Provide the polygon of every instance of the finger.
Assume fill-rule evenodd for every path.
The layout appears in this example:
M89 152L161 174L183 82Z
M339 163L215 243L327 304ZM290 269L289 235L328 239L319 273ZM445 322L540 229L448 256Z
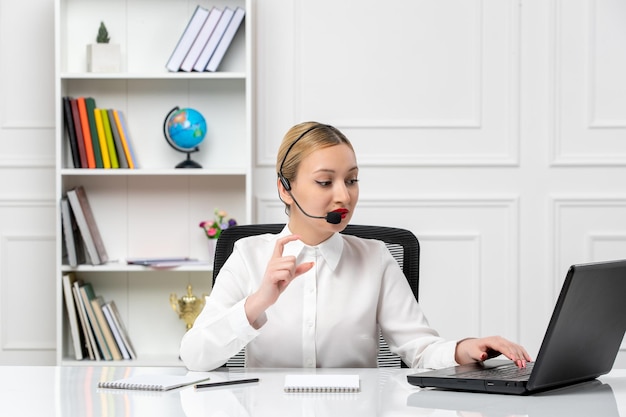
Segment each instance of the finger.
M296 268L294 274L294 278L308 271L313 267L315 263L313 262L308 262L300 264Z
M284 248L287 243L300 239L298 235L288 235L277 240L275 246L274 251L272 255L272 258L279 258L283 256L283 254Z

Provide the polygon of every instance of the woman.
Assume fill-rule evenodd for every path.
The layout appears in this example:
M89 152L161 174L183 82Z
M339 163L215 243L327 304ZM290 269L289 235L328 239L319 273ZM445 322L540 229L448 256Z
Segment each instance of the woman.
M285 135L277 156L277 185L280 199L284 202L289 220L282 232L246 238L238 241L231 256L224 264L203 310L182 340L180 353L185 365L192 370L210 370L222 365L245 346L247 367L376 367L379 326L390 347L411 367L438 368L484 360L502 353L522 368L530 358L524 348L498 336L450 341L443 340L428 324L400 268L382 242L339 234L352 218L359 196L358 175L359 171L354 150L349 140L336 128L313 121L294 126Z

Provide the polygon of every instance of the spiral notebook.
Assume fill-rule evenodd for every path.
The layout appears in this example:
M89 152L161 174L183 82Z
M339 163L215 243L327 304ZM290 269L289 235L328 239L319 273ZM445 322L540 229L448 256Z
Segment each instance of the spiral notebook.
M295 375L286 375L285 380L284 391L288 393L352 393L360 391L360 381L358 375L322 375L299 374Z
M140 375L136 375L125 378L112 381L102 381L98 383L98 388L132 390L155 391L165 391L190 385L210 379L209 373L191 373L184 375L148 374Z

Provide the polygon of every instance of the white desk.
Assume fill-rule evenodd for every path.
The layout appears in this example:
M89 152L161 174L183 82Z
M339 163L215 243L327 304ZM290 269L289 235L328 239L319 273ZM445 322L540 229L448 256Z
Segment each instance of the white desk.
M117 379L135 373L186 373L183 368L164 368L0 366L0 416L103 417L107 416L172 417L183 417L306 416L368 417L373 416L509 416L626 417L626 370L616 370L594 382L526 397L485 394L470 394L418 389L406 383L406 375L414 370L342 369L305 370L301 369L266 370L252 369L216 373L216 379L259 377L258 384L240 385L196 391L192 386L161 393L137 391L119 391L101 390L97 388L97 381ZM356 373L360 375L362 391L355 394L288 394L283 392L284 375L307 372L328 373Z

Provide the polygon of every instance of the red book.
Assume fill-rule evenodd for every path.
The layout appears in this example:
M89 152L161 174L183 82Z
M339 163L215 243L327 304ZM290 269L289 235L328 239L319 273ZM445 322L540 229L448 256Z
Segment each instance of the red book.
M71 99L72 118L75 126L76 140L80 158L80 165L75 168L88 168L88 164L85 149L84 142L80 120L80 116L78 107L78 103L76 99Z
M96 168L94 152L92 139L90 130L90 126L89 121L85 99L84 97L78 97L77 101L80 118L81 127L82 127L83 138L88 167L89 168Z

